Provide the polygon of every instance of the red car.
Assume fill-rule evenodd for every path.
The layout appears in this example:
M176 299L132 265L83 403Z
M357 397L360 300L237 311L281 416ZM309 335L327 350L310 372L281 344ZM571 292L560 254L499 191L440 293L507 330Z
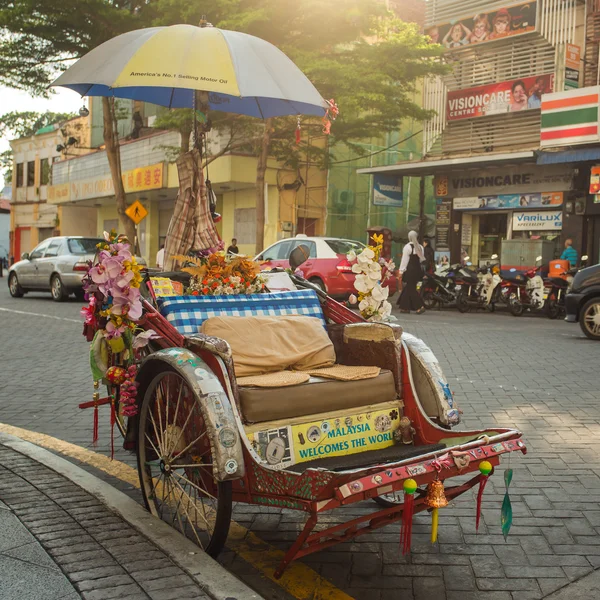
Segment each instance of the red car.
M351 263L346 258L347 253L354 249L358 254L365 246L363 243L352 240L335 238L319 237L310 237L300 234L293 238L283 239L271 245L254 259L266 261L262 268L267 269L275 267L289 268L289 256L292 250L302 244L309 248L309 259L300 267L306 279L317 285L331 296L336 298L347 299L349 295L356 292L354 285L355 275L352 271ZM393 276L384 284L390 288L390 296L395 293L397 286L397 280Z

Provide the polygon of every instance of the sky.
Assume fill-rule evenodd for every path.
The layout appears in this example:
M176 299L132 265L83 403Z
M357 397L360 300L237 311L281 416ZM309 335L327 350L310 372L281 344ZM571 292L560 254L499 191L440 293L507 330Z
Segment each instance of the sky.
M0 114L15 111L33 111L42 112L49 110L56 112L73 112L77 114L78 110L84 103L81 97L76 93L70 90L58 88L60 91L51 95L50 99L36 98L27 93L0 86ZM9 148L8 138L0 138L0 152ZM2 176L0 173L0 191L4 185Z

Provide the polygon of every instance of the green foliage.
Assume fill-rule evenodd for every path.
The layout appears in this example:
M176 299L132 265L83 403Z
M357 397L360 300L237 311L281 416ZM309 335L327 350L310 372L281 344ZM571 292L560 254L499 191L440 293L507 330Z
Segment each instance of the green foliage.
M5 185L8 185L12 183L12 175L13 157L13 153L11 148L0 153L0 174L3 176Z
M146 0L62 0L55 2L44 0L7 0L0 9L0 85L28 91L37 96L48 96L47 85L69 65L68 61L81 56L96 46L121 33L144 26L141 16Z
M60 124L77 116L72 113L60 113L49 111L42 112L28 111L13 111L0 115L0 137L6 137L17 138L31 136L38 130L49 125Z

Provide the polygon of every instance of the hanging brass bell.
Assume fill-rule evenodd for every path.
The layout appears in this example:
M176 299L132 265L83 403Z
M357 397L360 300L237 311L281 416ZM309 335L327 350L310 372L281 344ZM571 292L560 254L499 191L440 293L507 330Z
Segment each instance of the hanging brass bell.
M442 508L448 506L448 501L445 495L444 490L444 486L442 482L438 480L435 480L430 483L427 488L427 494L424 503L428 506L432 508Z

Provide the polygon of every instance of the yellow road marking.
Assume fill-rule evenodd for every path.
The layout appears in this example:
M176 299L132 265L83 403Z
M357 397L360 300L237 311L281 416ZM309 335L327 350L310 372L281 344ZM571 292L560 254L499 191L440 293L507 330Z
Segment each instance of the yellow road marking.
M292 562L278 581L273 574L285 553L276 549L236 522L232 521L226 546L250 564L258 571L299 600L354 600L351 596L336 587L304 563ZM6 424L0 423L0 432L7 433L85 463L130 484L136 488L140 487L137 470L126 464L90 450L50 436Z

